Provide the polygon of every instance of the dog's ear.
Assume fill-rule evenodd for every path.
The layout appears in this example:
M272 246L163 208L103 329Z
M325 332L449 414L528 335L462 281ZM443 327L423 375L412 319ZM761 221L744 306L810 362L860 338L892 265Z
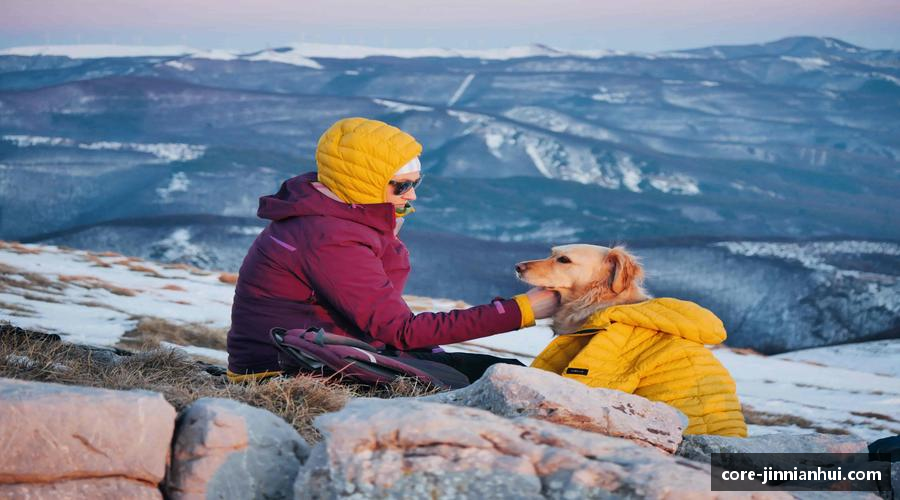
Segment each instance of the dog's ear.
M618 295L643 278L643 270L634 257L627 252L624 247L618 246L611 249L605 258L609 265L608 288Z

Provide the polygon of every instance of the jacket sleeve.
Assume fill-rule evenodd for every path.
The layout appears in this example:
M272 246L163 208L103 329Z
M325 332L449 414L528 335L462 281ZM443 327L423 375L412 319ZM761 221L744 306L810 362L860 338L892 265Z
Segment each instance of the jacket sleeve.
M456 343L519 329L522 325L523 314L516 299L496 301L489 304L443 313L412 313L402 296L400 290L395 289L383 268L382 263L370 246L358 241L332 241L307 249L298 264L319 297L362 330L381 342L402 350Z

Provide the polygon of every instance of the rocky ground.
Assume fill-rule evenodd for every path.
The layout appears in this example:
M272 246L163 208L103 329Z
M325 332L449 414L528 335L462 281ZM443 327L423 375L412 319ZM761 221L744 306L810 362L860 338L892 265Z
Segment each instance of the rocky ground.
M0 346L0 438L9 452L0 457L0 497L221 498L791 498L786 492L727 493L710 491L710 452L865 452L869 441L900 433L900 375L896 363L900 342L880 341L764 356L751 351L721 348L714 353L734 375L750 428L749 439L681 435L687 418L672 407L616 391L593 389L552 374L509 365L497 365L471 387L439 394L422 387L401 385L371 392L312 377L295 377L248 385L228 384L222 375L223 342L235 276L182 266L160 264L111 253L100 254L56 247L2 243L0 254L0 321L4 321ZM550 340L549 328L543 326L452 346L448 350L496 353L529 361ZM406 297L415 311L441 311L466 306L453 300Z

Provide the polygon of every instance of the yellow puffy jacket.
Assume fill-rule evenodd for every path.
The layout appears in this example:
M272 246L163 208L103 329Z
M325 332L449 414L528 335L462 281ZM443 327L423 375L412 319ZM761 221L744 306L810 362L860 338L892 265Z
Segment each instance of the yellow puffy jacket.
M689 424L684 434L710 434L745 437L747 432L735 384L729 373L703 344L720 344L727 336L721 320L708 310L694 303L671 298L658 298L635 304L614 306L590 316L578 333L556 337L532 363L532 367L543 369L580 381L590 386L616 389L666 403L688 415Z

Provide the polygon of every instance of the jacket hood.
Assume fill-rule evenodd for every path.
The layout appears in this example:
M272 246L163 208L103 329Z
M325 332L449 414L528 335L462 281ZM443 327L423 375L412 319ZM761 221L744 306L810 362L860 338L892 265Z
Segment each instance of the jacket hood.
M292 217L309 216L329 216L360 223L384 233L393 232L395 223L394 205L388 203L366 204L347 204L331 199L320 192L311 184L317 180L316 172L309 172L284 181L276 194L260 197L257 215L261 218L274 221L284 220Z
M635 304L621 305L608 308L589 319L589 324L605 324L616 322L655 330L702 344L718 344L724 341L727 336L723 323L714 313L692 302L669 298L658 298Z
M319 181L347 203L374 204L385 202L385 189L392 176L402 167L422 153L422 146L408 133L381 121L355 117L340 120L331 126L321 137L317 145L316 158Z

